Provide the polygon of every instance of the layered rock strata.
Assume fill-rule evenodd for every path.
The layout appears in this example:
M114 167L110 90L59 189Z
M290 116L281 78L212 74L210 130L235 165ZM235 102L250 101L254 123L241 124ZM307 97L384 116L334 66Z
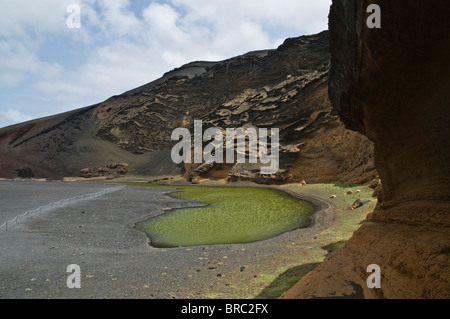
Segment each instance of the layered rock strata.
M105 175L105 169L97 170L107 163L128 163L127 174L157 176L183 174L189 178L205 178L237 180L250 180L263 183L282 183L288 181L333 181L364 182L372 179L376 174L373 161L373 145L367 138L345 129L331 105L328 96L328 74L330 65L329 34L326 30L320 34L288 39L277 49L252 52L220 62L192 62L169 72L159 79L93 106L0 129L0 177L17 177L17 169L29 167L37 177L60 178L66 176L79 176L81 169L92 168L82 172L83 176ZM177 128L187 128L192 131L196 120L202 120L204 130L213 127L223 130L230 128L280 128L280 172L266 176L259 174L260 169L251 165L220 164L208 166L200 164L176 165L171 159L171 149L175 143L171 139L172 131Z
M297 285L282 296L286 298L450 298L450 188L448 184L450 179L450 41L448 36L450 29L447 18L450 7L450 3L441 1L381 0L377 1L357 0L333 0L329 20L331 39L332 67L330 72L329 91L332 104L347 128L360 132L374 142L375 163L383 186L378 191L378 205L376 211L369 215L366 222L354 235L342 250L333 254L321 265L302 279ZM367 9L370 4L378 4L381 10L381 29L369 29L365 21L369 16ZM381 272L381 288L369 289L367 267L372 264L380 265Z

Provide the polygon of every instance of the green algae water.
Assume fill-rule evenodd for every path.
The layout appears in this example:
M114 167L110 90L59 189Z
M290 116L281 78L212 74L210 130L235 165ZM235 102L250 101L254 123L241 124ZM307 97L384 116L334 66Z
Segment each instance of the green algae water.
M152 246L162 248L240 243L247 243L267 239L295 229L307 227L310 222L309 216L315 211L316 207L310 203L296 199L282 192L263 188L231 188L209 187L178 187L181 191L170 195L177 198L193 199L210 205L206 207L181 209L171 211L142 223L137 227L150 237Z

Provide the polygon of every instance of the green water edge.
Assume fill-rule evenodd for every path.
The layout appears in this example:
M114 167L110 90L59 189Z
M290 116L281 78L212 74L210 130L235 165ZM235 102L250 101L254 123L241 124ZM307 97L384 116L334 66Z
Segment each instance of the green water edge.
M239 284L233 285L231 291L211 291L203 296L207 298L230 298L259 299L275 299L291 287L306 274L321 264L329 254L341 249L359 227L365 223L367 214L375 209L377 199L372 197L373 191L367 186L356 184L337 182L335 183L325 183L309 184L305 187L301 187L300 193L309 196L317 197L332 203L336 211L339 222L332 226L316 239L307 240L309 249L308 254L304 254L305 250L300 247L302 254L295 248L301 245L289 246L288 252L292 255L291 259L278 266L262 270L256 279L248 281L244 284L239 280ZM151 184L140 182L135 183L115 182L107 184L153 187L165 187L182 189L182 186ZM351 205L357 199L370 199L371 202L355 210L351 210ZM300 189L297 183L292 183L281 186L285 190L296 192ZM353 190L355 194L347 195L349 189ZM337 198L330 199L330 195L338 195Z
M205 187L191 186L159 186L174 188L180 190L169 195L175 198L195 200L209 205L205 207L178 209L171 210L164 214L137 224L137 229L145 232L151 240L151 245L160 248L166 248L208 245L247 243L265 240L296 229L308 227L310 223L310 216L318 209L311 203L297 199L281 191L270 189L258 188ZM144 185L137 183L123 183L127 185L155 187L154 185Z

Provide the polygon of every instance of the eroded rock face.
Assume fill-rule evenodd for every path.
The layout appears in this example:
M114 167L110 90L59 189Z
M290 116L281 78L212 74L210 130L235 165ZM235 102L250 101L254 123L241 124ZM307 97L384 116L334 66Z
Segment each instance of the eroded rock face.
M449 268L450 242L450 134L450 27L447 16L450 11L450 3L436 0L426 1L396 0L365 1L361 0L334 0L330 14L332 64L329 88L332 104L348 128L361 132L374 142L376 167L382 182L382 196L375 212L368 216L368 220L354 235L343 249L333 254L318 268L306 276L292 289L283 295L286 298L338 297L395 298L450 298L450 273ZM382 11L382 29L369 29L366 25L368 4L377 3ZM368 276L366 269L369 264L378 264L381 268L381 289L369 289L366 283Z
M105 161L129 163L128 173L133 175L158 176L185 173L185 177L238 180L250 180L263 183L280 183L288 181L329 182L336 181L363 182L371 180L376 174L373 161L373 143L360 134L345 129L331 105L328 95L328 80L330 64L329 33L325 31L318 34L288 39L276 49L252 52L219 62L193 62L166 73L162 78L93 106L0 129L0 177L15 177L15 169L29 166L38 177L60 178L66 176L78 176L83 168L93 168L82 172L82 176L108 175L108 168L104 167ZM171 159L171 148L177 143L170 140L173 130L181 127L193 130L195 120L202 120L204 130L213 127L223 130L230 128L280 128L280 171L272 176L262 176L257 169L233 163L218 164L210 167L199 164L177 165Z
M346 130L331 107L328 95L328 75L330 63L329 44L329 35L326 31L316 35L288 39L276 50L253 52L221 62L205 64L201 62L189 64L166 74L167 80L109 99L94 110L98 128L97 135L132 153L140 154L172 147L171 132L179 126L193 130L195 120L202 120L203 130L212 127L221 129L225 133L226 128L280 128L280 171L272 176L263 176L259 173L261 165L185 165L187 179L197 176L202 178L229 177L230 181L249 180L261 183L282 183L287 181L290 173L293 180L326 181L368 181L375 173L373 158L373 144L366 138ZM365 167L356 172L347 168L354 165ZM349 148L356 149L351 158L347 157ZM191 73L193 68L197 70L195 74Z
M112 163L104 167L102 167L95 169L91 167L82 169L80 171L80 177L86 178L105 177L111 177L109 178L116 177L125 176L128 172L128 166L130 166L126 163Z

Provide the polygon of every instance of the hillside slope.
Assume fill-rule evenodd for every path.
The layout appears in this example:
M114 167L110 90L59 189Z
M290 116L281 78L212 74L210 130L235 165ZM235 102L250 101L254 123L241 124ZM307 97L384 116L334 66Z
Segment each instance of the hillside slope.
M357 133L346 130L331 106L328 96L328 74L330 65L329 42L329 33L325 31L317 35L288 39L278 49L252 52L220 62L193 62L171 71L159 79L93 106L0 129L0 177L12 178L27 168L37 177L61 178L65 176L79 176L80 170L90 167L95 173L100 167L102 172L108 171L105 167L112 163L127 163L127 173L137 175L181 174L213 178L248 179L265 183L291 181L348 181L365 182L377 175L374 168L372 142ZM216 127L221 129L245 127L280 128L280 172L271 176L261 177L254 165L235 164L220 164L198 170L198 165L176 165L171 161L170 152L175 143L171 141L171 132L179 126L193 130L194 120L203 120L203 128Z
M363 12L374 1L364 0L334 0L330 15L332 66L330 78L330 96L334 106L341 116L347 127L360 132L374 141L376 167L382 182L376 210L368 216L367 220L341 250L329 256L327 260L313 271L301 279L299 283L283 295L284 298L381 298L396 299L437 298L448 299L450 295L450 189L448 185L450 178L450 106L450 62L450 42L448 36L450 25L445 17L450 7L450 3L432 0L426 2L406 0L380 0L376 2L382 9L382 27L378 30L366 29ZM381 287L372 289L367 283L370 274L366 269L374 263L380 267Z

